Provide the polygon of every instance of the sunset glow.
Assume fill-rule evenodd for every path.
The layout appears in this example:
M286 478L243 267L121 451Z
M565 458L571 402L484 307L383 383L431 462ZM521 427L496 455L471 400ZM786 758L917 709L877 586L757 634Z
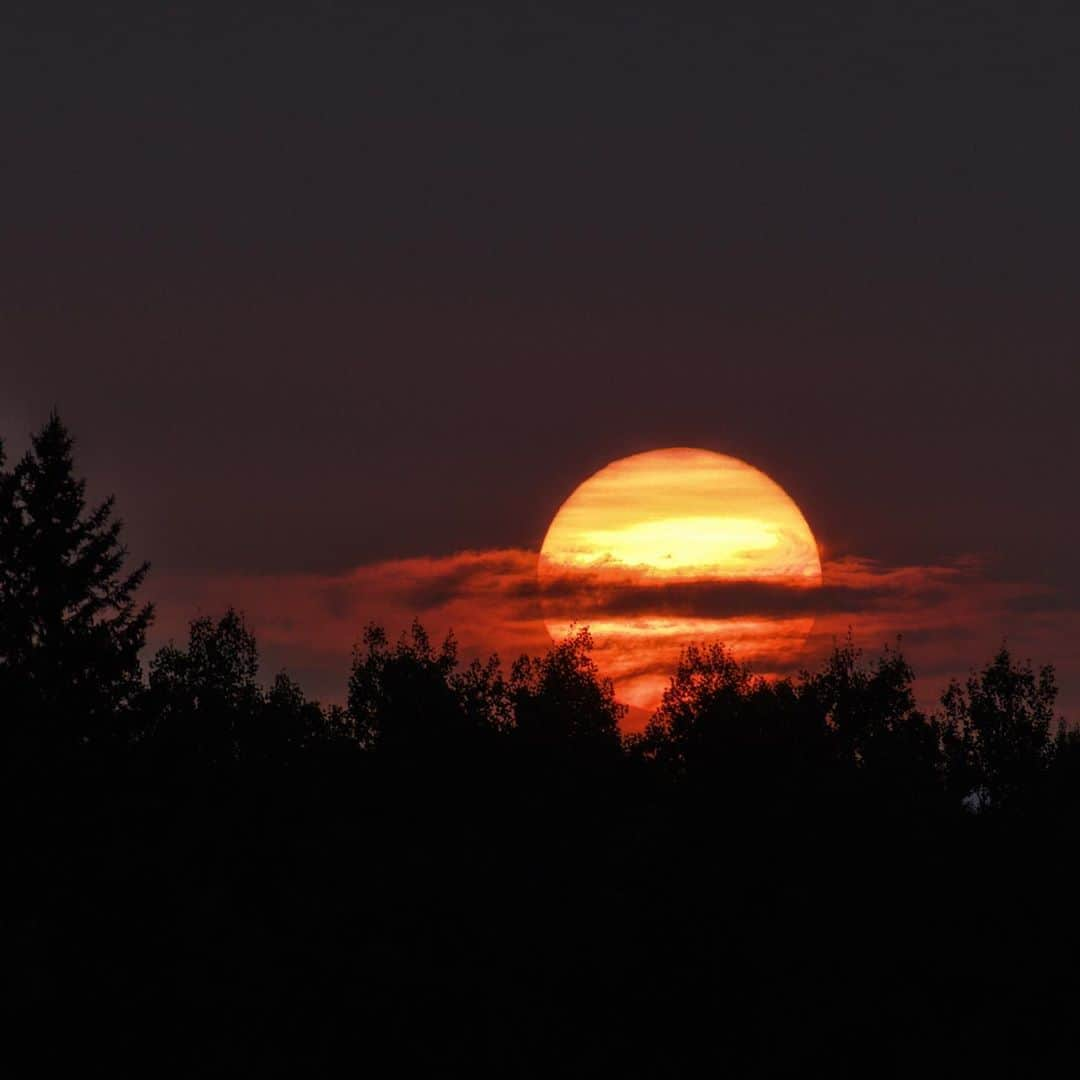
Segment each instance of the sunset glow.
M796 589L820 587L823 574L817 544L803 514L791 498L768 476L739 459L699 449L675 448L647 452L613 462L580 485L559 509L543 542L537 568L546 623L551 636L558 641L576 624L589 626L595 638L597 663L615 682L619 698L639 711L655 709L682 646L692 640L723 639L739 656L766 665L783 664L796 657L813 626L813 617L782 618L744 610L726 617L714 609L694 611L695 595L704 603L710 589L755 582ZM673 600L672 587L683 589Z

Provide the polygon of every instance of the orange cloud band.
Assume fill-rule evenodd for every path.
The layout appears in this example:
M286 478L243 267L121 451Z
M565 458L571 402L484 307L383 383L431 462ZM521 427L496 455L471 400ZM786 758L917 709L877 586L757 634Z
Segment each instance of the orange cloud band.
M368 622L376 621L395 633L418 616L436 636L453 629L465 658L497 652L504 658L543 651L551 643L542 614L553 604L561 617L595 627L598 663L625 689L637 680L662 689L685 635L665 633L665 621L676 620L687 633L708 637L722 619L725 635L760 672L785 673L810 665L851 627L860 642L873 649L902 635L905 650L924 679L928 701L947 674L961 674L987 657L1004 638L1041 661L1057 663L1064 677L1072 669L1080 640L1079 613L1059 605L1043 585L990 581L981 562L969 558L938 566L885 567L866 559L848 558L826 562L820 589L764 582L681 581L647 585L598 573L592 580L576 575L537 582L537 552L523 549L500 549L380 562L336 574L224 575L158 575L150 585L160 604L154 643L183 638L192 616L219 613L231 605L243 610L258 636L267 668L290 667L323 699L341 700L352 646ZM640 632L630 635L598 632L613 620L637 622Z

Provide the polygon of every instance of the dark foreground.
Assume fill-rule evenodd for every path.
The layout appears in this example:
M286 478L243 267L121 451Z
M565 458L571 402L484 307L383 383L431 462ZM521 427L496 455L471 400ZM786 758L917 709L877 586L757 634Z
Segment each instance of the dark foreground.
M1036 1075L1075 1055L1080 935L1074 910L1076 799L977 816L949 806L891 800L855 772L810 790L750 773L675 783L646 762L624 755L583 765L564 754L538 761L523 749L488 746L461 760L326 751L284 763L233 763L201 771L134 754L9 778L5 791L5 941L8 1011L43 1067L52 1056L202 1074L235 1069L320 1070L343 1058L360 1070L382 1060L443 1075L486 1067L507 1075L672 1074L714 1065L738 1076L802 1075L820 1069L847 1075Z

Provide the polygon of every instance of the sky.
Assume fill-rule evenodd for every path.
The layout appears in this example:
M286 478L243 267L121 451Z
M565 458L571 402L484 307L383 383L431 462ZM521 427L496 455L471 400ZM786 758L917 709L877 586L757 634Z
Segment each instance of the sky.
M288 665L317 696L341 697L351 645L371 618L397 629L415 614L439 632L453 624L467 651L541 649L548 640L526 582L550 520L579 482L617 458L658 447L695 446L737 457L764 471L797 502L821 546L827 581L848 590L828 614L872 651L900 631L916 665L935 685L986 661L999 643L1058 667L1065 706L1080 716L1080 510L1077 505L1080 245L1080 18L1065 4L755 5L747 16L702 4L365 5L297 4L288 16L223 4L6 5L0 23L0 429L15 452L55 407L73 430L93 495L116 494L131 553L154 564L147 592L160 603L154 643L182 634L187 618L237 603L260 634L268 667Z

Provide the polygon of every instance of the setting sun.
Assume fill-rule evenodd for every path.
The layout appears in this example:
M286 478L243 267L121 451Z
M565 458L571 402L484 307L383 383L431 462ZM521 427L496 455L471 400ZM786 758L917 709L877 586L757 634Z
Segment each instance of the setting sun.
M596 642L596 658L604 673L614 680L619 699L639 710L651 710L658 703L680 648L691 640L722 638L740 657L780 665L795 657L813 626L812 616L784 617L765 612L735 615L711 610L694 610L694 594L678 593L682 601L672 607L671 587L696 587L702 597L709 587L754 582L795 588L818 587L823 578L817 544L803 514L783 489L761 471L736 458L690 447L651 451L615 461L584 481L566 500L551 523L541 548L538 569L547 627L557 641L576 623L589 625Z

